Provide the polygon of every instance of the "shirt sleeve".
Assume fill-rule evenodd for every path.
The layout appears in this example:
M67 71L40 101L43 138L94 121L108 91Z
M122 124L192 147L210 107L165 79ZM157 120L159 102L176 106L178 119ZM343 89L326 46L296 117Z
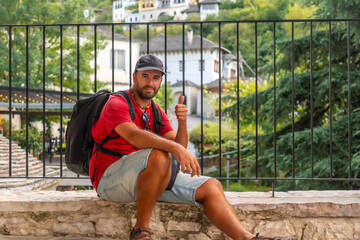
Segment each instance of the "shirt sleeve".
M166 126L163 127L160 127L160 136L162 136L171 131L174 131L167 116L163 110L162 110L158 104L156 104L161 114L162 123Z
M109 100L104 107L103 112L104 110L103 118L108 134L110 134L113 129L118 125L122 123L128 122L132 122L129 112L129 107L126 100L123 96L119 95L113 95L111 96L110 96Z

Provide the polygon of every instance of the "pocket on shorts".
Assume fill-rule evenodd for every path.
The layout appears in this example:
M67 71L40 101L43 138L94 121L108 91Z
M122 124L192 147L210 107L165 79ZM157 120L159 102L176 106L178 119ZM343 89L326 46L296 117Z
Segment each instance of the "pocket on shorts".
M111 187L104 189L102 194L99 195L106 200L110 201L126 203L124 202L133 202L136 200L134 196L120 183Z

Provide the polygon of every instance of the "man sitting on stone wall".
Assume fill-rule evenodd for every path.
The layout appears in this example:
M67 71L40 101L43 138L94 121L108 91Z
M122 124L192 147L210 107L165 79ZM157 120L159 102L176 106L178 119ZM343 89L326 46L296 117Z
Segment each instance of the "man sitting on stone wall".
M195 157L187 151L188 136L187 129L187 107L183 104L185 96L181 97L175 111L178 122L178 129L177 133L173 130L165 113L157 106L160 111L163 126L160 128L159 135L154 134L154 124L151 100L159 90L164 75L163 64L155 55L145 55L138 60L133 75L133 87L126 91L131 97L135 110L136 118L132 121L129 114L129 107L124 97L118 94L111 95L108 101L103 108L100 117L93 127L92 133L95 141L100 142L108 135L119 137L108 142L104 147L126 154L120 158L100 152L93 155L90 164L90 178L94 180L92 183L101 198L109 201L124 202L137 202L137 220L131 234L130 239L151 239L152 234L149 228L150 215L157 201L192 204L203 206L206 214L212 223L222 231L233 239L271 239L253 235L245 230L225 196L220 182L210 177L200 176L201 172L200 167ZM171 176L172 160L173 153L181 167L181 172L176 173L176 179L171 189L166 191Z

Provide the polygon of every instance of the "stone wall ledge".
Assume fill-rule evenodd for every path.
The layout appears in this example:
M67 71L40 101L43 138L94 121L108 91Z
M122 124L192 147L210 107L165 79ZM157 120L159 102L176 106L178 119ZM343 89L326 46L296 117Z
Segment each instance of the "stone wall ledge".
M122 204L104 201L98 198L95 191L70 191L66 192L50 191L32 191L0 190L0 235L16 236L80 238L128 239L128 235L136 217L136 203ZM253 232L260 232L265 235L289 237L295 237L299 239L360 239L360 191L296 191L292 192L275 192L275 197L271 196L271 192L226 192L227 197L245 227ZM227 239L207 219L202 208L181 204L158 203L154 209L151 221L151 227L155 234L154 239L205 239Z

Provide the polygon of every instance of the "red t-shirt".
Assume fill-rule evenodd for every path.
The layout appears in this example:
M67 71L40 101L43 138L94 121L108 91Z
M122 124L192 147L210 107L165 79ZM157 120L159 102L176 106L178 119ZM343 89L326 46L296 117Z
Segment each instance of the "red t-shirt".
M125 98L118 94L110 96L108 102L104 105L99 118L92 128L92 135L95 141L100 143L107 135L114 136L118 135L114 129L117 125L127 122L132 122L129 112L129 107ZM99 152L93 155L90 162L89 171L90 179L92 179L94 172L94 163L97 155L95 176L93 185L97 190L98 183L108 166L120 159L118 157ZM132 145L120 135L120 137L109 141L102 146L122 153L129 154L139 150L138 148ZM160 109L159 105L156 104L162 116L162 123L166 125L160 128L160 136L162 136L168 132L173 130L165 113ZM135 118L134 122L140 129L144 129L144 123L142 117L142 112L131 97L135 111ZM150 120L150 128L153 133L154 131L153 113L151 105L146 111L148 113ZM129 90L125 91L129 94Z

